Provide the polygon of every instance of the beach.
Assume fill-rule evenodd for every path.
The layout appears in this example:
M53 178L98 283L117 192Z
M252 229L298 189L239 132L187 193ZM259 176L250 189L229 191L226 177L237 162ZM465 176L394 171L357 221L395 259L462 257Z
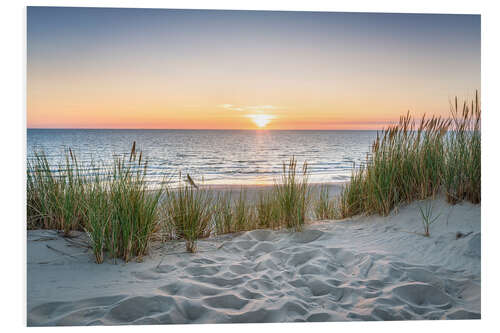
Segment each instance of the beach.
M481 13L441 14L403 12L337 12L332 8L307 10L151 8L25 6L23 13L24 72L22 149L22 186L12 187L23 191L22 232L26 237L26 290L23 309L27 326L61 326L384 321L478 319L488 316L481 307L481 291L487 286L481 269L482 191L481 63ZM3 173L10 180L15 172Z
M27 326L214 323L320 321L450 319L476 319L481 317L481 205L464 202L450 206L442 196L433 200L417 201L394 210L387 216L356 216L348 219L309 222L302 232L263 229L217 236L199 240L197 253L185 253L184 241L153 242L148 255L139 262L107 259L98 266L90 249L85 247L86 234L77 231L74 238L64 238L55 230L27 230ZM419 207L430 202L439 218L430 226L430 237L424 237Z

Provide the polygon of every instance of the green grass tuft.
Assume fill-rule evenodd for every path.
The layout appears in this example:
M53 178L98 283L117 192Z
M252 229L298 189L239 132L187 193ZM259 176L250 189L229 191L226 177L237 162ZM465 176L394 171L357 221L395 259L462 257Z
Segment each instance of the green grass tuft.
M324 185L320 185L318 196L314 204L314 215L316 219L321 220L326 220L335 218L336 214L335 203L334 199L330 199L329 196L328 186Z
M422 118L417 126L409 114L401 118L397 125L391 126L378 135L372 146L371 153L368 157L366 165L354 171L350 183L344 187L339 200L338 215L343 218L363 213L386 215L394 208L402 204L433 197L441 191L445 193L449 202L453 204L463 200L479 203L481 187L480 138L480 111L477 91L475 100L468 104L464 101L463 108L459 111L457 98L452 109L450 120L440 117Z
M209 236L211 232L212 222L212 218L214 215L214 211L213 207L214 201L212 192L206 189L200 189L194 186L192 179L187 185L180 182L179 186L175 189L167 191L167 196L163 206L166 218L165 222L170 230L172 230L176 239L184 239L186 244L186 251L195 253L197 240Z
M126 158L115 159L112 169L92 165L86 169L79 166L76 156L70 149L66 155L66 163L55 170L51 169L46 156L43 152L36 152L33 159L28 161L27 180L27 219L29 228L41 228L62 230L66 236L73 230L87 231L98 264L103 262L105 251L113 258L120 258L128 262L132 257L141 257L147 253L150 241L158 222L157 207L163 190L149 191L145 182L147 171L147 163L142 163L142 154L137 163L134 153L130 155L130 161L126 163Z
M217 234L224 234L234 232L234 220L231 199L231 192L225 193L219 193L216 198L214 205L214 219L215 229Z
M274 188L277 204L279 208L279 213L281 224L287 228L291 228L297 231L302 230L306 220L307 213L309 209L311 196L311 189L308 180L308 167L306 162L303 165L301 174L297 172L297 161L293 158L287 163L283 163L281 178L281 182L276 182Z
M280 220L280 206L274 189L269 191L265 191L259 192L256 205L256 220L258 228L266 228L277 229L281 227Z

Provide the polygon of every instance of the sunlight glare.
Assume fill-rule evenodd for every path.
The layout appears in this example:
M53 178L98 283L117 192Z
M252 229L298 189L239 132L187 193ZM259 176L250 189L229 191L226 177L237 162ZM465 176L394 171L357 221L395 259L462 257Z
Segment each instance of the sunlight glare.
M266 127L271 121L273 118L274 120L274 116L266 114L256 114L252 115L248 115L249 119L250 117L257 127L262 128Z

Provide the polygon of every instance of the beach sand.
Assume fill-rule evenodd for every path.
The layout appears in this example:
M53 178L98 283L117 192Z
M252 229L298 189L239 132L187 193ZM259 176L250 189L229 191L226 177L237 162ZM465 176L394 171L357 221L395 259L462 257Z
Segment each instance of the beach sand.
M241 191L243 190L245 192L246 198L249 202L254 202L258 199L259 193L265 192L273 189L273 185L264 184L260 185L213 185L201 186L202 188L206 188L211 190L215 193L225 194L229 194L233 200L238 199ZM341 193L342 187L345 183L312 183L308 185L310 185L311 193L319 193L320 187L324 186L328 189L328 193L329 197L337 196Z
M259 230L210 238L198 242L199 252L194 254L185 253L184 242L154 243L150 253L142 262L116 263L108 259L101 265L95 264L91 251L79 245L84 240L85 234L68 240L51 230L28 231L27 254L27 318L29 326L52 325L92 325L198 323L385 320L480 318L481 290L481 245L480 206L467 203L450 206L441 198L433 200L435 214L441 214L430 230L430 238L419 235L423 230L418 206L426 202L417 202L401 208L387 217L373 216L360 216L339 221L320 221L309 225L301 232ZM457 231L464 235L457 238Z

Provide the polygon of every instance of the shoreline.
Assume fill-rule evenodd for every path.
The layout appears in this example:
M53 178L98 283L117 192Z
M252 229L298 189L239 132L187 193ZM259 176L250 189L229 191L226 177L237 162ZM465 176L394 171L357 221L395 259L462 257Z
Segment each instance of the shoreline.
M424 202L413 202L386 216L361 216L335 221L317 221L306 225L303 232L262 229L218 236L199 240L199 252L192 254L185 252L183 241L155 242L150 253L140 263L106 259L102 265L95 264L91 251L75 244L80 238L66 240L51 230L28 230L28 326L101 324L105 325L136 324L311 321L441 319L464 319L480 318L481 258L480 247L481 231L481 206L465 202L454 206L448 205L442 197L430 201L442 215L432 227L430 238L419 235L422 228L418 208ZM466 236L457 238L457 231Z
M225 184L199 184L199 187L204 188L209 188L217 190L225 190L242 188L257 189L265 189L272 188L275 184L233 184L229 183ZM323 185L331 187L340 187L349 183L349 181L345 181L341 182L325 182L307 183L313 187L318 187Z
M218 184L216 185L199 185L199 189L206 189L214 192L214 194L223 193L230 193L232 199L237 199L239 195L242 190L246 192L247 197L245 198L251 203L255 203L258 194L262 192L270 191L274 188L274 184L258 184L248 185L242 184L238 185L232 184ZM328 195L330 199L340 194L343 186L349 182L345 182L339 183L330 182L328 183L309 183L311 195L315 196L318 194L321 187L324 186L328 189Z

